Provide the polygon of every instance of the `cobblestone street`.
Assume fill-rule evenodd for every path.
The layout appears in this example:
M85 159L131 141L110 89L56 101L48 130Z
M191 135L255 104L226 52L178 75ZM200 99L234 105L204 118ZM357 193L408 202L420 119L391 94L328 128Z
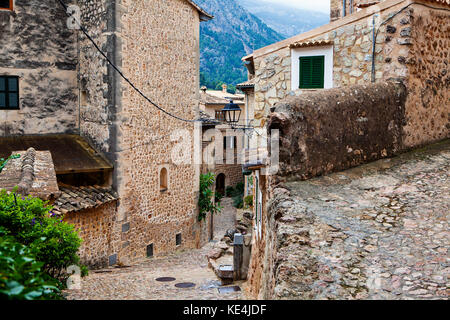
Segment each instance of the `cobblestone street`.
M450 171L450 142L443 143L394 158L379 161L339 173L306 181L289 183L286 190L278 194L278 210L283 213L278 230L280 245L278 252L280 263L276 291L277 298L330 299L448 299L450 268L448 252L450 241L449 225L450 197L449 175Z
M217 288L220 287L220 282L208 265L206 255L215 243L211 242L200 250L183 250L167 256L154 257L134 266L127 268L109 268L90 272L89 276L82 280L82 290L66 290L67 300L234 300L242 298L242 292L219 293ZM226 230L234 227L236 210L231 205L233 200L226 198L221 202L225 209L221 213L215 216L214 227L215 240L222 238ZM188 282L194 283L196 287L184 289L176 288L175 284ZM159 282L155 280L161 277L172 277L177 279L171 282Z

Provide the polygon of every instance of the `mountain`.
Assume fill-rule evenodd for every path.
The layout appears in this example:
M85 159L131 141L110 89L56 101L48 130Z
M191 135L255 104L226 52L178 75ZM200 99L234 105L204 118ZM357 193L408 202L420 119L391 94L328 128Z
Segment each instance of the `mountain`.
M200 42L201 58L200 64L201 78L201 84L213 89L219 89L222 83L228 84L233 92L234 85L247 80L247 71L241 59L255 50L266 46L284 39L284 37L269 27L257 17L242 7L234 0L195 0L196 3L215 17L213 20L201 23L201 38Z
M313 29L322 25L329 23L329 15L321 12L312 11L294 8L286 5L269 3L258 0L238 0L239 4L253 14L259 18L271 28L287 38L294 36Z

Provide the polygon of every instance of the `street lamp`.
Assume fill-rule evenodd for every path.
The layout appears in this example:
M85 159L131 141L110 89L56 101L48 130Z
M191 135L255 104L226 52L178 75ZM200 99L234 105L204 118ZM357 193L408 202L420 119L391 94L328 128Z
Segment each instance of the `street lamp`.
M241 113L242 111L240 107L237 104L233 103L233 100L230 100L230 103L226 104L223 110L222 111L225 122L232 125L236 124L239 122Z

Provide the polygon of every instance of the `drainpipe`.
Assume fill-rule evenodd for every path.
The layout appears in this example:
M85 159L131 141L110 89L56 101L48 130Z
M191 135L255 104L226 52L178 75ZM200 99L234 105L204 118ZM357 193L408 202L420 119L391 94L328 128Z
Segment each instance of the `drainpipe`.
M373 24L372 28L373 26L372 34L373 32L372 40L373 44L372 49L372 73L371 78L372 83L374 83L376 79L375 78L375 59L376 41L376 37L375 24L375 20L378 15L374 14L373 17L372 24Z

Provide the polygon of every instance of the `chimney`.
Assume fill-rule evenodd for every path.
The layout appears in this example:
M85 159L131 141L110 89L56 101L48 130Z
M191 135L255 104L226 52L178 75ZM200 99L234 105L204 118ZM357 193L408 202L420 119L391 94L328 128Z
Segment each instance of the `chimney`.
M224 84L223 83L222 88L223 93L227 93L227 86L228 85Z

